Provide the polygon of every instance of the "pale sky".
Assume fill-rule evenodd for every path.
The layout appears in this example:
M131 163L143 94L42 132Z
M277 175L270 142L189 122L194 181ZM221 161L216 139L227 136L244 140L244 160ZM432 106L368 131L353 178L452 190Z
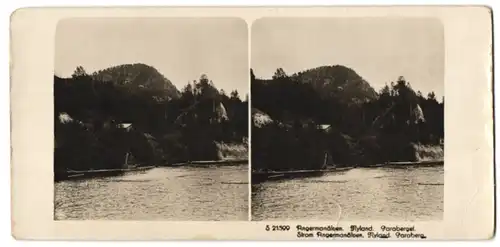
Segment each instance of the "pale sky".
M343 65L351 68L372 85L377 91L388 82L395 81L400 76L404 76L411 84L415 91L420 90L426 96L428 92L434 91L439 101L444 94L444 31L440 22L434 19L400 18L274 18L263 18L253 23L251 41L251 65L257 77L270 78L279 67L283 68L287 74L292 74L303 70L326 65Z
M67 19L59 22L56 34L55 74L59 76L70 77L77 66L83 66L88 73L122 64L143 63L154 67L175 85L180 91L189 81L198 80L202 74L207 74L208 78L212 80L218 89L224 89L228 95L232 90L237 89L242 99L248 93L249 81L248 50L248 29L244 20L235 18L92 18L81 19Z

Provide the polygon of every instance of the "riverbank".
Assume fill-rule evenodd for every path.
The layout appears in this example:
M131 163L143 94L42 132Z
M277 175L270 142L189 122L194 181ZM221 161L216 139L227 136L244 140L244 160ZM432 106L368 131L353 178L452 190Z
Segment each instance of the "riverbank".
M442 166L444 165L444 160L431 160L429 161L403 162L387 162L383 164L378 164L367 166L338 167L332 167L324 169L312 170L299 170L277 171L252 171L251 178L252 176L252 183L258 183L270 180L277 180L295 178L315 176L319 176L323 175L327 173L331 173L347 171L356 168L360 168L367 167L365 168L380 167L405 168L410 167Z
M383 166L398 167L418 166L443 166L444 164L444 160L422 160L424 161L408 162L388 162L383 165Z
M99 177L115 176L120 175L131 172L140 172L150 170L156 166L145 166L143 167L139 167L123 169L108 169L86 170L68 170L64 172L54 172L54 180L57 181L76 179L92 178Z
M202 161L194 161L179 163L168 165L167 166L175 167L188 166L200 166L200 167L204 166L217 165L226 166L237 165L246 164L248 163L248 159L230 159L226 160L222 160Z
M54 178L56 182L59 181L77 179L82 179L100 177L116 176L126 174L126 173L141 172L149 170L156 167L178 167L191 166L195 167L214 166L228 166L246 164L248 163L248 159L230 159L226 160L200 161L194 161L182 163L171 164L163 165L147 166L131 168L123 169L104 169L79 171L75 170L68 170L64 172L54 172Z
M353 167L345 167L341 168L328 169L316 170L304 170L282 171L276 171L256 172L252 172L251 177L253 183L258 183L270 180L275 180L288 179L300 177L320 176L326 173L330 173L350 170Z

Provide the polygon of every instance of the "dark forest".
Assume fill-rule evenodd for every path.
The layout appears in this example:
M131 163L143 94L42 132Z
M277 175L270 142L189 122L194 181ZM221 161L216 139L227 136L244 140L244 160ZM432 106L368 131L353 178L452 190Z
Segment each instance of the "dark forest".
M242 100L237 91L233 91L228 95L222 90L218 90L212 81L205 75L189 83L180 91L167 79L152 67L142 64L131 64L113 67L88 75L82 67L77 68L71 78L54 77L55 173L70 170L82 170L124 168L125 164L125 156L129 152L128 165L136 166L161 165L200 160L219 160L225 158L218 145L246 145L248 133L248 99Z
M281 68L277 69L272 79L261 79L251 70L252 120L252 170L279 170L318 169L327 161L338 166L367 166L396 161L417 161L423 159L442 159L442 145L444 141L444 97L440 103L432 91L426 95L413 89L411 84L402 76L391 82L377 92L353 70L344 66L337 65L320 67L289 75Z

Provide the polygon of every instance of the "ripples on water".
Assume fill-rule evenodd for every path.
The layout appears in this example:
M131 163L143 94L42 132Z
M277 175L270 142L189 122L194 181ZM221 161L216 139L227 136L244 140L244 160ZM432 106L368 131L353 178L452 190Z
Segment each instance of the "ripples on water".
M258 184L252 185L252 220L352 220L441 220L443 215L444 173L442 165L435 167L405 168L358 168L343 172L325 174L323 176L276 181L270 181Z
M55 219L60 220L106 219L111 220L196 220L204 221L209 220L248 220L248 165L242 166L204 167L157 168L144 172L114 177L59 182L55 184Z

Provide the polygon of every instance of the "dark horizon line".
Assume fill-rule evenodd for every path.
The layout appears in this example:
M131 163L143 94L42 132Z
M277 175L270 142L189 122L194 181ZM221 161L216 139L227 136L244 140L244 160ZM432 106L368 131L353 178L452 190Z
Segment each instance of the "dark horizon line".
M231 90L227 91L225 89L221 88L217 88L214 82L208 78L210 82L212 82L215 88L220 93L221 90L224 90L225 93L230 93L234 91L238 92L239 95L238 95L241 100L244 100L245 97L249 96L249 93L245 93L244 95L240 94L240 93L237 88L229 89ZM189 81L180 88L180 89L171 81L167 79L172 85L173 86L174 86L178 93L182 93L182 89L186 86L188 85L192 85L192 84L194 81L199 82L199 79L194 79ZM57 77L61 79L72 79L72 76L66 76L66 77L58 75L54 71L54 77ZM91 73L87 73L88 76L90 76L99 71L95 71ZM207 74L204 73L199 76L207 75ZM165 76L158 71L162 76L166 78ZM126 64L121 64L124 65ZM117 66L112 66L115 67ZM108 67L111 68L113 67Z
M296 75L301 72L304 72L311 69L314 69L322 67L341 66L350 69L354 71L354 70L346 66L338 64L334 65L324 65L312 68L306 69L303 70L299 72L295 72L290 74L285 71L286 75L289 77ZM383 86L378 90L373 87L369 82L359 75L357 76L359 76L372 87L377 95L381 93L378 91L382 90L382 89L385 85L390 86L391 83L396 83L397 79L390 82L385 82ZM259 77L254 73L255 78L261 80L273 80L272 75L271 78L267 78ZM416 93L420 91L425 98L425 92L416 89L412 87L412 90L416 91L414 92ZM437 97L436 100L441 103L442 103L442 99L444 99L444 95L443 95L441 100L440 101ZM435 90L430 90L432 91L427 92L427 94L434 93L435 95ZM250 68L250 73L255 72L254 68ZM408 83L413 86L410 81L405 81ZM276 70L281 68L282 70L282 67L277 67ZM404 76L400 76L398 77L403 77L404 79Z

